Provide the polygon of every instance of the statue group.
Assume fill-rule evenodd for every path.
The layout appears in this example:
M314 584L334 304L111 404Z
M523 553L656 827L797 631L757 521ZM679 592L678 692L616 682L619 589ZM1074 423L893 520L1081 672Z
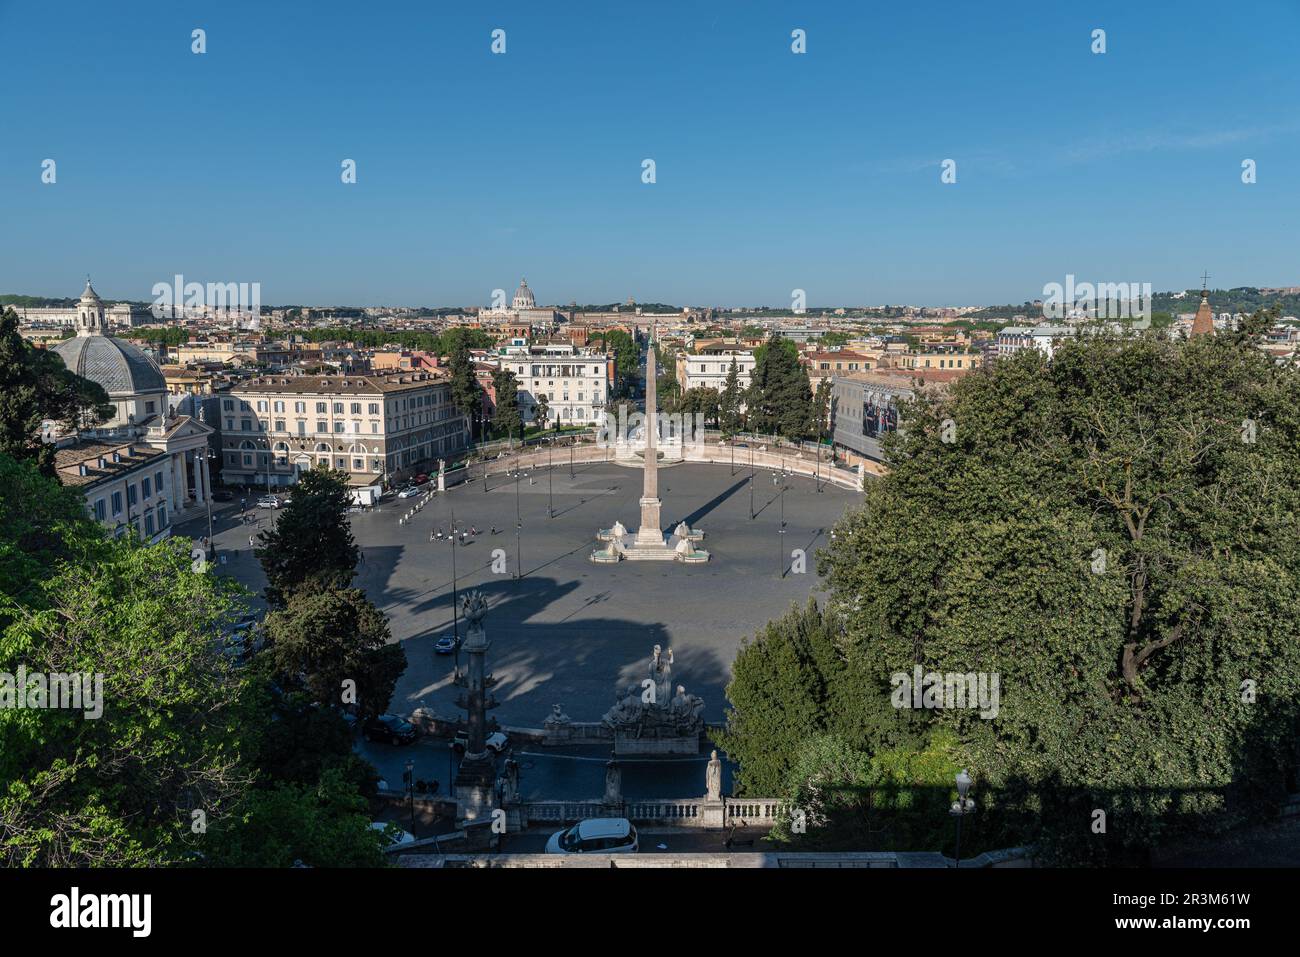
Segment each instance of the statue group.
M686 693L684 686L678 685L672 694L672 676L673 654L671 648L665 653L660 645L655 644L647 678L637 685L629 686L603 718L602 723L616 733L633 739L650 738L693 738L697 741L704 727L703 714L705 703L699 696Z

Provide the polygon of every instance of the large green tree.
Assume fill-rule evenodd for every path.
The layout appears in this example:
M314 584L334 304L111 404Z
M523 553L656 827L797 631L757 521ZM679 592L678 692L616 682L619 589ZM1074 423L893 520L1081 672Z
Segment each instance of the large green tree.
M924 395L904 411L904 428L885 440L888 474L868 487L865 502L842 520L821 564L857 655L873 669L871 695L888 696L890 674L913 669L999 675L1002 701L997 717L986 721L970 710L929 710L927 720L952 728L981 787L998 793L997 812L1010 840L1034 838L1064 859L1096 860L1159 842L1182 829L1225 825L1273 807L1294 770L1300 655L1300 371L1275 365L1252 345L1249 329L1237 336L1209 336L1181 342L1155 335L1124 340L1092 335L1061 346L1052 361L1029 349L959 381L947 396ZM1090 816L1098 808L1109 814L1108 836L1093 835Z
M306 583L329 588L346 587L352 580L358 561L358 552L346 515L351 503L346 474L327 469L313 469L303 473L288 503L279 513L274 527L259 534L260 546L255 550L268 580L266 595L273 607L282 607L289 594Z
M746 398L748 427L753 431L776 434L790 440L801 439L812 431L813 414L811 389L807 374L799 360L797 348L791 340L775 336L755 351L755 364Z
M739 381L739 371L737 360L733 357L730 364L724 386L719 399L719 426L724 435L730 437L740 431L743 422L741 408L745 395Z
M496 404L492 424L497 436L522 434L522 418L519 407L517 378L512 369L499 369L492 372Z
M270 612L263 623L268 645L266 656L280 686L302 687L311 700L329 707L352 703L363 718L386 712L397 680L407 665L402 645L393 643L385 616L359 590L322 587L307 584L291 592L284 607Z
M468 418L471 439L477 437L484 392L478 382L468 347L463 340L458 340L451 353L449 361L451 401L454 407Z
M0 675L100 674L102 697L83 700L83 710L17 707L17 688L0 681L0 862L13 866L161 866L187 864L286 865L297 859L316 866L374 864L379 855L361 796L373 792L375 772L352 752L352 739L338 709L320 707L292 689L276 689L257 662L246 668L224 637L246 596L230 579L193 565L183 539L146 545L128 537L110 541L101 525L87 519L80 494L38 474L35 465L0 454L0 483L13 494L0 497ZM362 697L376 698L383 687L363 686Z

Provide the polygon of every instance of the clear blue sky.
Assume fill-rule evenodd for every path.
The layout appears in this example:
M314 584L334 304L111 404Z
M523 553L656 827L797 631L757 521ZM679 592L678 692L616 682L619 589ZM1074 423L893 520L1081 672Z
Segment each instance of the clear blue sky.
M1021 302L1072 272L1082 281L1150 281L1157 290L1192 287L1207 267L1214 286L1300 284L1300 69L1295 56L1300 10L1295 0L1233 3L797 3L715 2L454 4L449 2L0 2L0 291L75 297L88 271L103 296L149 300L151 285L180 273L197 282L261 282L263 303L482 304L526 275L541 302L661 301L698 304L789 304L792 288L806 289L808 304ZM957 184L940 184L940 162L957 160ZM490 32L507 30L507 54L491 55ZM357 160L358 184L339 182L344 158ZM792 29L807 30L807 54L790 53ZM207 54L190 53L193 28L207 30ZM1092 55L1090 32L1106 29L1108 53ZM57 160L57 184L40 183L43 159ZM1241 184L1241 161L1257 161L1258 183ZM642 159L656 160L657 184L641 184Z

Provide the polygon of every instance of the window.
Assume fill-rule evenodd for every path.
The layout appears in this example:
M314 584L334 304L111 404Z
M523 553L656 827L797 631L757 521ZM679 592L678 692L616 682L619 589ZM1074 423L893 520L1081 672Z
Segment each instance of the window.
M112 492L112 515L116 516L122 513L122 494L120 491Z
M144 477L141 484L142 492L142 497L146 499L150 498L152 494L152 485L149 477Z
M223 411L229 412L233 410L234 406L233 401L227 399L222 402Z
M145 523L146 535L151 537L154 533L154 516L152 512L148 512L145 517Z
M297 422L297 433L301 436L306 434L306 422L301 420Z
M285 420L281 419L277 419L274 424L274 428L276 432L281 432L285 431Z
M137 486L133 484L129 484L127 487L127 499L129 507L137 504L138 496Z
M106 517L106 504L103 499L99 499L94 504L93 509L94 517L99 521L104 521Z
M283 413L285 409L285 403L282 401L275 401L273 411L277 413Z
M368 409L370 415L379 415L379 403L369 403L369 411Z
M241 431L252 431L252 425L251 420L247 419L241 419Z
M157 509L158 521L158 527L160 531L168 526L166 507L165 504L159 504Z
M155 488L158 493L161 494L164 488L163 471L158 471L155 476Z
M318 420L316 424L316 433L323 433L328 432L328 423L323 420Z
M357 415L361 414L361 403L357 402L352 402L350 407L352 415Z
M334 424L334 433L343 433L345 429L345 423L342 421L336 421Z
M321 414L328 412L328 404L325 402L316 402L316 413Z
M301 414L305 414L305 402L297 401L294 405L294 409L295 413Z
M353 471L360 471L364 469L364 460L360 458L354 458L352 461L352 467Z
M259 412L264 412L268 411L268 406L267 401L263 400L258 400L256 403L256 410Z
M156 411L156 403L152 400L146 402L146 413L151 414Z
M340 402L334 402L333 405L333 410L335 414L342 414L344 411L344 403Z

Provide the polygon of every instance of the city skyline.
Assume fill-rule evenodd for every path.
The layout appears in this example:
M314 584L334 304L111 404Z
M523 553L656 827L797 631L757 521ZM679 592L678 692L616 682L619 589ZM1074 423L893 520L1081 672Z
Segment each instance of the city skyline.
M1300 19L1292 5L1262 2L1248 18L1191 3L1176 22L1114 3L1067 13L1017 3L995 21L954 4L919 11L785 10L773 4L718 6L712 16L681 4L612 12L590 5L543 12L508 4L484 13L405 8L388 18L325 2L309 16L238 3L203 11L155 5L130 22L88 3L57 12L15 3L0 5L13 75L30 78L0 93L7 131L0 149L0 186L13 227L0 240L3 291L65 298L84 272L103 277L103 295L139 301L178 272L202 282L260 282L265 303L490 304L493 290L536 275L542 302L656 301L715 306L786 305L800 288L809 306L900 303L931 306L1022 303L1070 273L1095 282L1150 282L1155 290L1193 288L1206 265L1220 288L1295 283L1289 231L1300 197L1293 170L1300 124L1277 109L1300 89L1282 54ZM49 36L73 20L86 46L71 43L51 71ZM341 182L342 161L356 161L356 183ZM956 161L956 183L941 182L944 159ZM205 30L205 53L192 53L192 30ZM792 31L805 30L806 53L794 53ZM1106 52L1094 53L1093 30L1105 29ZM44 160L56 161L57 180L42 182ZM655 160L655 183L642 182L644 160ZM1244 160L1256 163L1257 181L1242 182ZM491 52L496 29L505 30L505 53Z

